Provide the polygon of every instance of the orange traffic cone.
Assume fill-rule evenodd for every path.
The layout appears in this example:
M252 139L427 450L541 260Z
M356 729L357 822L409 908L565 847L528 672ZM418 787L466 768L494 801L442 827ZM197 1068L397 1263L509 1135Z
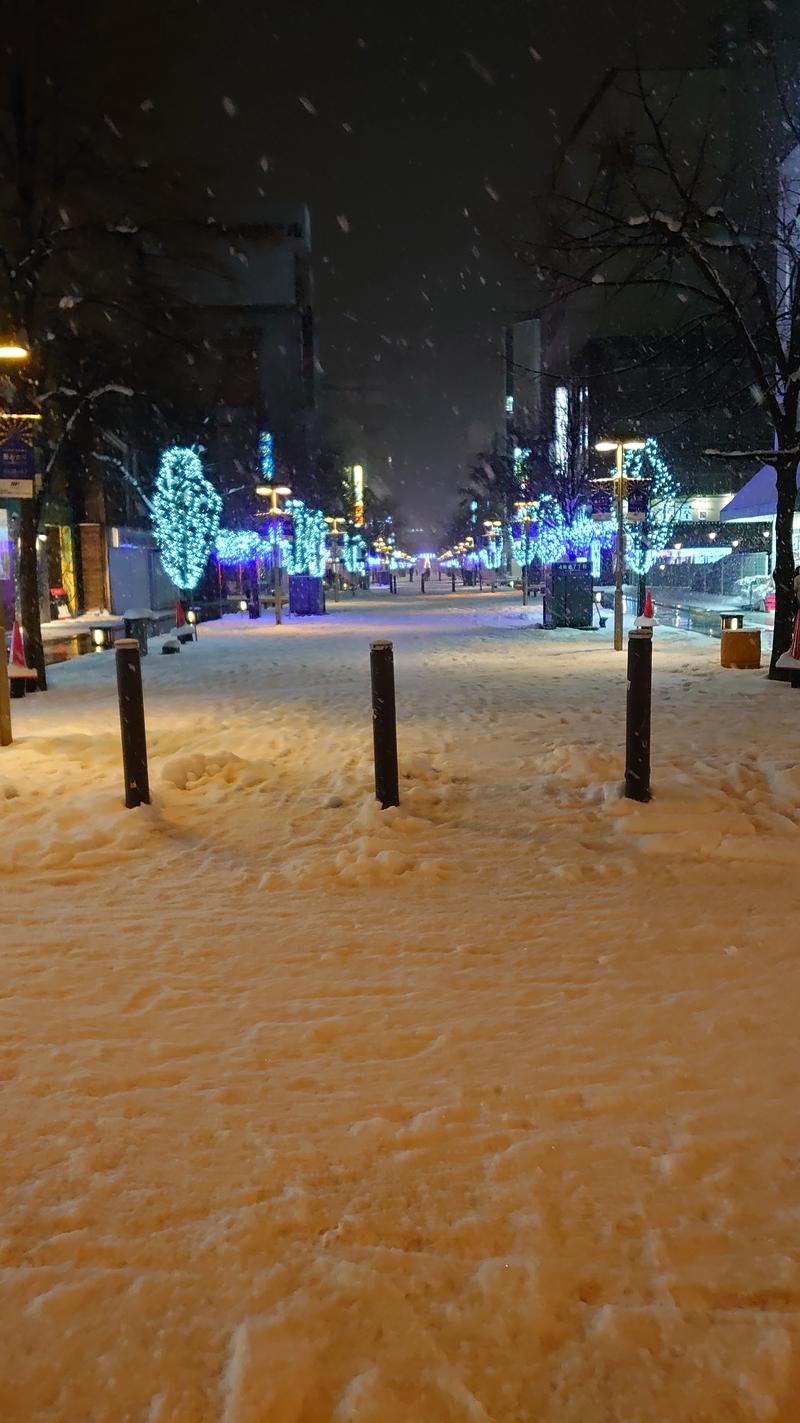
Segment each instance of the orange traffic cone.
M176 620L175 625L177 629L185 625L186 620L182 603L179 598L176 603Z
M651 590L647 590L646 593L644 605L644 616L647 618L652 619L654 615L653 612L653 602Z
M790 655L793 660L800 662L800 608L798 610L795 621L793 636L790 651Z

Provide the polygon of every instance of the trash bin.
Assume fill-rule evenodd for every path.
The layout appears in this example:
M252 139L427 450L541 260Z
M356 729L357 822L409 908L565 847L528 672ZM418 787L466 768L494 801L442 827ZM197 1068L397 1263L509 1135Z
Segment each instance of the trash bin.
M726 628L721 631L721 641L720 662L722 667L741 669L758 669L761 665L761 629Z
M323 582L321 578L306 575L297 574L289 576L289 613L298 616L319 615L325 612Z
M139 614L127 615L123 615L124 623L125 637L134 639L138 642L141 656L146 656L148 652L148 631L149 617Z
M584 563L564 562L551 565L546 571L543 598L543 623L545 628L591 628L593 623L593 589L591 572Z

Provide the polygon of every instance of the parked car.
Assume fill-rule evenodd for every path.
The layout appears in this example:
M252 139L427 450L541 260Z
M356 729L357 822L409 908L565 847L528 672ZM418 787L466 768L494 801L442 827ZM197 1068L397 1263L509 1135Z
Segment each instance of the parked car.
M741 601L745 607L750 607L750 594L752 586L756 583L763 581L761 576L750 575L738 579L734 583L731 589L731 595Z

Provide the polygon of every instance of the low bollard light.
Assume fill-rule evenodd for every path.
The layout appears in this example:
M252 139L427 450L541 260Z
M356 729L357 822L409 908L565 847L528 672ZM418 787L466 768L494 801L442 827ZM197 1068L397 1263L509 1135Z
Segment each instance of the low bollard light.
M720 614L721 631L739 630L743 628L744 624L744 617L742 613L736 613L730 612Z

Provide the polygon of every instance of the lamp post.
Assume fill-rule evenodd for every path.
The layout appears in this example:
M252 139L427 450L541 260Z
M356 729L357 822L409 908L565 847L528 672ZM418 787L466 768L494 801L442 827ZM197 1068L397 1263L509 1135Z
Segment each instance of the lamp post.
M276 625L282 625L281 592L281 584L282 574L280 532L278 532L273 547L274 589L275 619ZM267 518L273 517L278 522L278 515L282 512L278 502L280 498L286 499L291 496L291 488L281 485L277 486L258 484L255 491L258 496L269 498L270 502L270 508L267 512Z
M624 452L628 450L642 450L645 446L645 441L638 437L600 439L595 445L596 452L607 453L616 452L616 470L613 479L613 490L616 507L617 523L617 536L615 554L614 647L616 651L623 651L623 589L625 558L624 500L626 489L626 481L624 475Z
M4 609L0 603L0 630L4 634L0 646L0 661L2 665L0 669L0 746L10 745L12 741L9 692L9 686L5 640L5 628ZM0 361L16 364L26 361L30 355L28 347L12 337L5 336L0 339Z
M333 552L333 585L334 601L338 603L339 595L339 578L340 548L339 543L340 531L337 524L346 522L343 516L325 516L325 522L330 525L331 545Z
M529 525L533 522L532 505L530 501L516 501L514 507L518 511L517 518L521 527L521 541L523 552L522 579L522 605L527 607L529 599L529 589L528 558L530 550L529 545Z
M484 525L492 560L490 571L490 590L495 592L497 580L497 571L499 564L497 557L497 546L500 541L502 532L502 522L498 519L485 519Z

